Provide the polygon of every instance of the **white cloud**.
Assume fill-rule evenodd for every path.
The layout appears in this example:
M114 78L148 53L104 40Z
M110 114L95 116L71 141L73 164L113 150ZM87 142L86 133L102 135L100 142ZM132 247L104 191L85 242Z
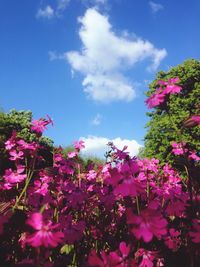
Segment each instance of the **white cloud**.
M164 6L158 3L156 3L152 1L150 1L149 4L151 9L153 13L156 13L161 10L164 9Z
M57 0L58 4L57 5L57 10L60 11L64 11L68 5L70 1L71 0Z
M99 114L97 114L93 119L91 122L93 126L94 125L97 126L101 124L102 118L103 117Z
M80 140L83 140L85 143L85 147L82 151L83 156L84 155L93 156L97 156L103 158L106 152L107 150L108 152L108 145L107 147L108 142L113 142L116 147L120 149L123 149L124 146L128 146L128 147L126 151L128 151L130 156L134 156L138 154L140 146L141 147L142 147L136 140L120 139L122 138L118 137L114 139L109 139L105 137L91 136L87 136L89 137L81 137Z
M134 38L129 37L130 34L119 36L114 32L110 23L107 17L101 14L94 8L89 8L85 13L85 15L78 20L81 25L78 33L82 43L82 47L81 51L72 51L65 53L65 57L71 65L72 69L81 73L84 75L83 83L84 90L91 99L102 102L109 102L118 100L131 101L135 96L135 89L130 81L123 73L132 67L137 63L146 59L151 59L152 63L149 67L149 69L154 70L158 67L161 61L167 54L166 49L157 49L153 44L148 41L135 36Z
M53 8L51 6L47 5L46 7L42 9L42 8L39 9L36 16L39 18L39 17L44 18L50 19L54 17L55 13Z
M62 54L60 54L54 51L50 51L48 52L49 60L52 61L57 60L61 60L65 59L65 56Z
M43 8L39 8L39 10L37 12L36 17L41 18L48 18L46 19L58 18L60 17L67 7L70 1L71 0L57 0L55 5L53 7L49 5Z
M88 5L89 4L94 6L98 6L97 7L101 5L107 5L108 1L109 0L82 0L82 3Z

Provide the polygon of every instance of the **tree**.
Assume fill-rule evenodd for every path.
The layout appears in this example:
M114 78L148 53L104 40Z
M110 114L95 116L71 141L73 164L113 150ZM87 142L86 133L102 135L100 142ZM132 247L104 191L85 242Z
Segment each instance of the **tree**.
M150 85L146 96L150 96L158 90L158 81L168 81L173 78L178 77L179 79L178 84L183 88L178 94L172 94L168 95L166 101L154 107L153 111L147 113L150 119L146 126L147 128L147 133L144 139L145 143L144 156L149 158L154 157L158 159L162 162L166 161L173 163L175 156L171 153L172 149L171 145L174 141L178 143L183 142L187 143L191 150L200 151L200 126L186 127L186 121L193 115L200 115L200 61L192 59L190 59L175 67L171 68L168 72L160 71L157 75L155 80Z

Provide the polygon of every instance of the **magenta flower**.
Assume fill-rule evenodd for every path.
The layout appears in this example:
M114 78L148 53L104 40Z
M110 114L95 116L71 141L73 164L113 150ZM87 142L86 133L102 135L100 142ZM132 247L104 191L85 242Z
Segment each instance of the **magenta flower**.
M155 93L154 93L145 101L147 104L149 108L154 108L152 107L158 106L164 102L167 95L172 94L179 93L182 89L182 87L175 84L175 83L179 81L179 79L178 77L171 79L170 78L167 82L160 80L157 84L162 86L158 88Z
M189 159L192 159L196 161L200 161L200 157L197 155L195 151L191 151L193 152L190 152Z
M49 190L48 189L49 186L48 183L43 183L39 180L35 180L34 183L34 192L44 196L48 193Z
M9 159L13 161L15 161L23 158L24 153L21 151L18 152L15 150L11 151L9 153L11 157Z
M74 141L74 142L73 145L74 143L74 148L79 151L83 148L85 148L84 141L80 140L81 141Z
M31 214L26 223L32 227L36 232L26 237L26 243L30 244L33 247L37 247L41 246L48 247L56 247L59 243L63 243L62 242L64 235L62 232L58 231L53 231L59 226L58 224L52 225L52 222L45 223L43 219L43 215L40 213L35 213Z
M24 150L29 150L33 151L37 149L38 145L38 144L34 142L30 143L25 142L23 139L20 140L16 143L21 146L19 147Z
M97 174L95 170L91 170L87 173L86 177L88 181L95 181L95 180L97 176Z
M127 246L125 242L121 242L119 246L119 250L110 252L108 255L103 251L101 252L100 257L97 254L95 250L92 250L89 256L88 262L89 264L89 266L102 267L127 267L129 266L136 267L134 260L126 261L127 256L128 257L130 251L130 247L129 245Z
M178 85L174 84L180 81L178 77L175 78L169 79L163 92L165 94L172 94L179 93L182 89L182 87Z
M199 245L200 241L200 220L196 219L194 219L193 222L193 227L194 231L190 231L189 234L191 236L192 240L194 243L198 243Z
M73 244L76 242L81 240L83 236L85 228L85 221L82 220L82 221L75 222L72 217L71 215L66 216L68 217L61 216L59 220L60 220L61 226L63 230L64 236L64 241L68 244Z
M67 153L68 158L73 158L77 156L78 155L77 151L70 151L69 153L68 151L68 155Z
M200 115L193 115L191 118L192 121L196 123L198 124L196 125L200 125Z
M173 142L172 145L173 148L172 151L175 155L182 155L186 152L189 151L185 148L183 147L185 147L185 143L179 143Z
M132 213L131 209L127 209L127 224L133 225L131 227L131 231L135 236L138 240L142 238L146 243L150 242L153 238L153 236L157 237L159 239L163 238L161 237L165 235L166 235L167 231L166 229L167 223L166 218L165 220L159 212L159 211L151 209L146 208L146 209L141 211L140 215L136 215Z
M124 197L127 196L131 196L135 197L136 196L140 193L144 192L144 187L142 183L137 181L137 180L133 178L128 178L130 179L124 179L122 183L117 185L115 189L114 190L114 194L117 195L115 196L120 195Z
M52 124L53 126L53 122L51 118L47 115L47 119L41 118L38 120L33 120L31 124L32 126L31 125L31 130L39 134L43 133L44 130L46 130L46 126L49 124Z
M154 266L153 261L155 260L156 256L157 253L154 251L149 251L142 248L140 248L135 254L136 259L141 259L139 264L138 267L152 267Z
M18 166L18 169L16 171L12 171L12 169L7 169L5 172L4 176L3 176L5 180L5 183L3 187L6 189L9 189L16 185L16 184L21 182L25 180L26 178L26 174L22 174L24 171L24 167L22 166Z
M10 150L14 148L16 144L14 140L10 139L5 142L5 146L6 150Z
M149 108L154 108L152 107L158 106L164 102L165 100L165 94L156 92L157 93L152 94L145 102L146 102Z
M169 230L169 234L165 239L165 243L168 248L174 251L175 251L179 248L181 241L180 236L180 232L175 230L176 229L172 228Z

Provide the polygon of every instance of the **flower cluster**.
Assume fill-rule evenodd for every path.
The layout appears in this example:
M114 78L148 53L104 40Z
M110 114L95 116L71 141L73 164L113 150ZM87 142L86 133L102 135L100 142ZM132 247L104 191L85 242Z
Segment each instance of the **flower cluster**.
M126 151L126 147L122 150L118 149L110 142L111 149L104 164L84 164L79 154L84 145L82 141L74 141L74 150L65 155L61 147L55 149L51 161L41 153L42 145L36 142L29 143L22 139L18 138L15 131L12 136L4 143L8 156L8 165L0 181L1 200L0 209L0 238L2 245L2 261L7 265L20 264L24 266L74 266L112 267L137 266L142 267L165 266L165 262L169 261L169 255L173 255L181 250L187 251L188 256L192 250L199 257L198 247L200 230L199 205L200 199L196 187L193 191L192 199L186 183L182 181L178 173L167 164L161 167L157 159L143 159L131 158ZM179 144L173 143L173 153L179 156L185 153L189 153L189 157L197 160L194 152L190 152L184 143ZM52 121L41 119L33 122L30 131L35 131L41 135L47 124ZM164 84L168 91L172 90L169 84Z
M168 95L173 94L179 93L182 89L183 88L175 83L177 83L179 82L179 78L177 77L175 78L169 79L168 81L164 81L162 80L158 81L157 85L159 86L155 92L146 100L146 102L149 108L154 108L152 107L158 106L165 102Z

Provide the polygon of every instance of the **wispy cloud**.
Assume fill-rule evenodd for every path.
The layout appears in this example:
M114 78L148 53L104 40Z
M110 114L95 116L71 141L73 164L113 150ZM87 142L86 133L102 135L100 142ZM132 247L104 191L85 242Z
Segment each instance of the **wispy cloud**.
M156 3L152 1L149 1L149 5L153 13L156 13L161 10L165 8L164 7L162 4Z
M51 61L65 59L65 56L62 54L60 54L55 51L49 51L48 54L50 62Z
M132 156L132 157L137 155L139 151L139 148L142 147L136 140L123 139L119 137L112 139L107 138L105 137L93 136L90 136L86 137L81 137L80 140L83 140L85 143L85 147L82 151L82 153L85 155L96 156L103 158L106 152L107 150L108 152L108 148L107 144L110 142L113 142L115 146L119 149L123 149L124 146L128 146L127 150L125 151L129 152L129 155Z
M107 16L100 14L95 8L89 8L85 13L85 15L78 20L81 25L78 33L82 43L82 49L79 51L70 51L64 54L70 64L73 70L82 73L84 77L82 84L85 92L90 98L96 101L105 102L118 101L116 100L131 101L135 96L135 89L132 82L129 79L124 73L136 64L149 58L151 59L152 63L149 67L149 69L154 70L158 67L161 61L167 54L166 49L158 49L150 42L137 37L131 38L129 34L121 36L118 35L114 32Z
M102 6L106 6L107 5L109 1L107 0L81 0L82 3L86 5L90 5L98 7Z
M39 8L36 15L38 18L45 18L50 19L54 17L55 15L54 9L50 6L48 4L47 6L43 8Z
M36 16L38 18L45 18L49 19L58 18L60 17L67 7L70 1L71 0L56 0L54 6L47 5L38 9Z
M97 126L101 124L102 120L102 116L99 114L98 114L92 119L91 123L93 123L91 124Z

